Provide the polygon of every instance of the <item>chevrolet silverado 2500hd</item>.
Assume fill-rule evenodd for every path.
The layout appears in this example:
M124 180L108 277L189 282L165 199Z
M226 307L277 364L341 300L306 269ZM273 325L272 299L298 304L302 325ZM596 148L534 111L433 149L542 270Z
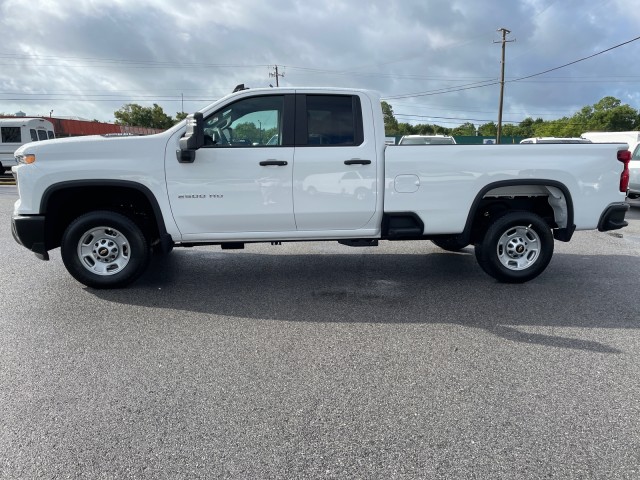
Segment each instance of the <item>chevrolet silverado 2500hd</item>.
M474 244L478 263L485 272L502 282L525 282L541 274L553 256L554 240L569 241L575 230L596 229L603 231L625 227L629 153L623 145L542 145L538 147L463 145L386 147L380 96L365 90L277 88L238 91L189 116L187 120L162 133L144 137L109 138L100 136L60 139L24 145L15 153L19 165L13 168L20 194L11 220L15 240L46 260L49 250L59 247L65 267L80 282L95 288L123 287L143 273L154 250L167 253L175 246L220 245L223 249L244 247L244 243L333 240L349 246L376 246L379 240L430 240L446 250L458 250Z

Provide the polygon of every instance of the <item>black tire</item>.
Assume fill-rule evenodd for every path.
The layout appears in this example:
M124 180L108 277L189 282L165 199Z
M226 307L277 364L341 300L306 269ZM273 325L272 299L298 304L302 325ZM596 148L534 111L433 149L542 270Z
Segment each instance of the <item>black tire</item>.
M553 255L554 239L550 228L541 217L530 212L520 211L514 211L506 214L498 218L490 224L481 242L475 246L476 259L483 270L498 281L508 283L524 283L538 276L546 269Z
M457 252L469 245L468 243L463 241L459 236L452 236L450 237L445 237L431 240L435 245L444 250L453 252Z
M140 276L147 268L151 255L149 243L139 227L129 218L121 214L109 211L95 211L80 216L69 225L62 236L61 247L61 254L65 267L75 279L87 286L98 289L119 288L128 285Z

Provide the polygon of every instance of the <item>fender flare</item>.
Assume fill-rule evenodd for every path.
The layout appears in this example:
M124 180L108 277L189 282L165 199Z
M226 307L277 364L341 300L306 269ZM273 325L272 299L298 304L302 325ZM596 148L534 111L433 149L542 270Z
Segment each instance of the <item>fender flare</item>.
M554 237L558 240L568 242L575 230L574 219L574 210L572 198L568 188L562 183L554 180L534 179L519 179L517 180L506 180L490 183L486 185L479 191L474 200L470 209L464 229L460 236L463 241L469 242L471 238L471 234L474 221L481 202L486 194L491 190L502 187L523 186L528 185L549 186L557 188L561 191L566 200L567 212L567 227L554 230Z
M47 187L42 196L40 203L40 211L41 215L46 215L47 207L51 196L56 192L70 188L95 187L120 187L132 189L142 193L149 202L153 211L156 221L161 242L164 249L167 242L172 243L171 237L167 232L162 211L156 198L152 191L146 186L137 182L125 180L106 180L73 180L56 183Z

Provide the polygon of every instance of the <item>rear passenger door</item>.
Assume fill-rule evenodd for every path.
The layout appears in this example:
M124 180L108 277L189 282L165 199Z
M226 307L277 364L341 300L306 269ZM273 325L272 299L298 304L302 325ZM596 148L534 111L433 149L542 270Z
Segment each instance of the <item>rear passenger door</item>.
M362 101L369 102L366 97L362 99L357 95L297 94L296 99L296 121L293 184L294 211L296 226L299 231L330 230L356 230L364 228L375 213L377 194L376 184L377 158L372 125L364 125L362 115Z

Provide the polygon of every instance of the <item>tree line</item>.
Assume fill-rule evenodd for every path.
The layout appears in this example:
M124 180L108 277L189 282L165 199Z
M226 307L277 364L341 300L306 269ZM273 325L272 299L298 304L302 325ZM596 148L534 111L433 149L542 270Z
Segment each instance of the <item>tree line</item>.
M166 114L161 106L155 104L151 107L144 107L135 103L125 105L118 110L114 112L115 123L119 125L143 127L166 130L182 120L188 115L184 112L177 112L175 118Z
M577 137L587 131L623 131L640 130L640 112L613 96L606 96L593 105L584 107L573 115L554 120L535 119L528 117L517 124L503 124L501 134L505 136L538 137L544 136L567 137ZM398 122L394 115L392 106L384 100L381 104L383 112L386 135L393 136L415 134L440 134L458 136L496 136L497 126L493 121L478 125L470 122L466 122L454 128L449 128L434 124L412 124ZM144 107L137 104L126 104L114 113L116 124L161 129L169 128L185 118L187 114L183 112L177 112L175 117L166 114L160 106L154 103L152 107Z
M544 120L540 118L535 119L528 117L517 124L503 124L501 135L506 136L537 137L549 136L558 137L578 137L583 133L589 131L625 131L640 130L640 112L616 98L611 96L607 96L591 106L586 106L571 116L566 116L556 120ZM470 122L466 122L457 127L449 128L433 124L420 124L414 125L398 122L393 113L392 105L382 100L382 106L386 135L393 136L416 134L440 134L456 136L495 136L497 132L497 125L493 121L477 126Z

